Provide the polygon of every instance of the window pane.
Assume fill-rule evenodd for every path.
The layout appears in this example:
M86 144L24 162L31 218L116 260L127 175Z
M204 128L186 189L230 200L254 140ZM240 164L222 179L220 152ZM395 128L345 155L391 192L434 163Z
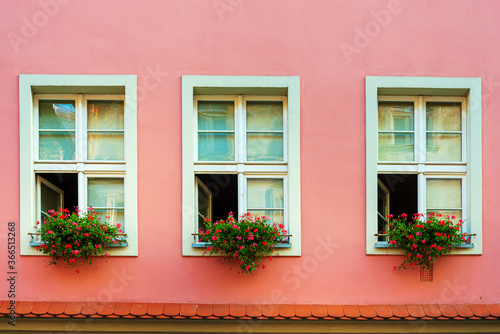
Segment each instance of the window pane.
M47 213L51 209L57 211L61 209L61 194L51 188L42 182L41 185L41 209L42 213L41 215L42 221L45 216L43 212Z
M461 161L461 150L462 152L461 143L461 134L427 134L426 153L427 161Z
M460 210L429 210L428 213L434 212L436 214L442 214L444 219L445 218L448 216L450 216L450 218L454 224L460 223L459 222L459 220L462 219L462 211ZM455 219L451 219L452 216L455 216Z
M281 101L275 102L267 102L247 101L247 130L283 130L283 106Z
M249 209L278 208L283 208L284 202L283 179L276 179L264 178L260 179L256 178L249 178L247 181L247 206Z
M461 131L461 103L455 102L450 103L442 102L426 102L426 109L427 131Z
M256 133L252 134L250 132L247 136L247 161L283 161L283 135L280 133Z
M379 161L414 161L414 135L410 133L385 133L383 134L379 134L379 143L378 148L379 152Z
M390 102L380 101L378 104L378 130L412 131L414 128L414 107L413 102Z
M88 132L88 160L124 160L124 136L123 132Z
M39 103L39 129L75 129L75 105L74 101L42 100Z
M203 161L234 161L234 133L199 133L198 138L198 160Z
M247 210L254 216L264 216L270 219L270 223L277 223L283 224L284 222L284 215L283 210Z
M232 101L225 102L225 101L220 102L216 101L198 101L198 130L234 130L234 102Z
M124 101L88 101L87 106L87 125L88 129L124 129Z
M462 196L461 179L427 179L427 187L426 191L427 195L427 208L462 208L462 202L461 198Z
M47 132L43 131L45 132L40 132L39 139L39 160L75 160L75 137L74 132Z
M198 218L198 227L204 230L204 220L207 218L211 219L211 196L212 196L210 191L207 187L203 185L201 181L198 181L198 210L197 214Z
M121 225L121 229L124 230L124 210L122 209L96 209L96 212L98 212L98 217L102 218L101 219L101 222L107 222L111 224L115 225L118 223L122 224Z
M120 178L93 178L88 180L88 206L97 207L106 207L110 208L117 207L124 207L124 179Z

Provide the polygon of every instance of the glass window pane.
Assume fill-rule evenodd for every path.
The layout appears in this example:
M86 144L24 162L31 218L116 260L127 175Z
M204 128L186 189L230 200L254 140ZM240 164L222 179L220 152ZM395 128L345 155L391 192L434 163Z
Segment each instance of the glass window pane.
M97 207L105 207L109 208L118 207L124 207L124 178L93 178L88 180L88 206Z
M414 128L414 106L413 102L391 102L379 101L378 106L378 130L412 131Z
M198 130L234 130L234 101L198 101Z
M462 149L461 140L461 134L427 134L426 151L426 155L427 161L461 161L462 157L461 156Z
M198 210L197 214L198 218L198 227L204 230L204 220L207 218L211 219L211 201L212 195L210 190L200 181L198 181Z
M278 208L283 208L284 204L284 200L283 179L259 178L247 178L247 206L249 209Z
M96 209L97 215L97 216L101 218L101 222L107 222L113 225L115 225L118 223L122 224L121 225L121 229L124 230L124 210L122 209Z
M426 109L427 131L461 131L461 103L457 102L426 102Z
M123 132L88 132L88 160L124 160L124 136Z
M74 101L54 100L39 100L39 129L75 129L75 105Z
M234 133L199 133L198 138L198 161L234 161L235 157L234 152Z
M411 133L380 133L379 136L378 151L379 161L414 161L414 135Z
M462 210L444 210L440 209L442 210L429 210L428 213L434 212L436 214L442 214L443 216L443 218L446 218L448 215L452 221L454 224L458 224L460 219L462 219ZM455 220L450 217L455 216Z
M87 125L88 129L124 129L124 101L87 101Z
M462 208L462 188L461 179L427 179L427 190L426 188L427 206L429 208Z
M248 133L247 136L247 161L283 161L283 135L279 133Z
M39 160L75 160L75 137L74 132L44 132L39 133Z
M41 217L43 220L45 216L43 212L47 213L51 209L58 212L61 208L61 194L48 186L42 182L41 185L41 210L42 212Z
M283 130L283 105L281 101L274 102L269 102L247 101L247 130Z
M283 224L284 222L284 215L283 210L248 210L248 212L252 214L254 216L264 216L268 218L269 218L271 225L272 223Z

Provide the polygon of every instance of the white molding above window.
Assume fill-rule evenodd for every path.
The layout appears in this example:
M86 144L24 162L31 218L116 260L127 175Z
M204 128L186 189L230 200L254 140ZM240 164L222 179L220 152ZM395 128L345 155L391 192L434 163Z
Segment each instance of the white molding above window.
M126 248L110 248L108 252L112 255L129 256L138 256L137 179L137 75L37 75L21 74L19 78L20 156L20 249L21 255L43 255L30 246L31 237L27 233L33 232L37 218L36 173L44 172L53 173L78 173L78 196L82 198L81 202L86 203L86 190L83 190L88 178L96 177L119 178L124 179L124 200L126 204L124 229L128 236ZM88 98L93 100L106 99L116 99L124 101L124 160L118 161L86 160L80 155L74 160L47 161L34 159L38 154L37 140L38 136L37 116L36 112L37 106L36 101L37 97L60 99L73 98L79 105L79 110L83 110L84 106L81 96L86 93ZM80 143L85 143L86 139L82 136L87 132L83 128L87 123L81 119L77 123L77 133ZM80 145L79 150L86 149L86 145ZM34 94L51 94L36 96Z
M401 254L398 249L377 248L377 199L377 173L388 173L417 174L421 175L419 198L419 203L423 202L425 198L425 179L430 178L437 179L448 178L461 179L464 184L462 197L467 229L476 236L472 238L473 248L466 248L454 251L453 254L482 254L482 155L481 132L481 78L402 77L384 77L366 76L366 254ZM394 101L415 101L416 105L430 101L462 101L463 109L467 116L463 120L463 130L462 135L466 137L462 144L462 161L448 163L425 162L425 156L421 156L410 162L378 162L378 101L388 99ZM422 118L419 122L425 121L425 115L419 114ZM420 138L420 143L425 142L425 138ZM419 204L419 209L425 207ZM417 137L422 135L415 133Z
M192 234L197 232L195 212L196 213L195 174L202 172L224 174L239 174L238 183L239 193L244 192L248 177L284 179L285 202L285 215L291 236L291 248L279 248L279 255L284 256L301 256L300 162L300 77L254 76L196 76L188 75L182 77L182 208L182 252L184 256L202 256L202 248L192 247L195 240ZM240 158L236 157L234 161L197 161L197 143L196 139L197 127L196 99L222 101L235 101L235 108L241 108L243 101L249 101L255 99L269 101L283 101L285 116L283 135L284 146L283 161L246 161L246 156L241 137L245 133L244 114L241 110L235 112L239 130L235 137L236 154L240 152ZM241 210L246 209L246 205L239 201Z

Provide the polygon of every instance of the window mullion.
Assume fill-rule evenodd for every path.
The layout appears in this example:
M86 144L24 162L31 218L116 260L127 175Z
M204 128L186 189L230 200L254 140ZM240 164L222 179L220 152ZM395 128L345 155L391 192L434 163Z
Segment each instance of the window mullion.
M424 173L418 173L417 181L418 193L418 212L421 213L427 213L426 210L427 210L426 205L426 178Z
M246 110L245 105L246 101L241 94L237 96L236 103L236 111L235 115L236 127L235 129L236 133L235 137L237 150L236 155L237 162L246 162Z
M83 212L86 212L88 208L87 207L87 181L86 175L82 172L78 172L78 205L79 209Z
M84 110L83 101L83 97L81 94L76 97L75 105L76 103L75 114L75 154L75 161L82 161L85 159L85 155L83 151L83 147L84 143L83 136L85 130L84 125L83 114L85 114Z
M415 110L417 114L416 116L415 133L415 137L416 160L417 162L422 163L426 161L426 117L424 101L421 95L416 102L415 100L416 106Z

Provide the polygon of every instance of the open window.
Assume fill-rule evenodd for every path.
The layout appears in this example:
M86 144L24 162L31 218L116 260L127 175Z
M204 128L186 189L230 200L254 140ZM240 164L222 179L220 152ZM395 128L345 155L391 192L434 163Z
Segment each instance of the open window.
M283 224L292 235L291 242L282 246L292 248L281 254L300 255L300 172L298 78L277 77L250 77L211 77L183 76L183 255L201 255L196 234L203 226L204 217L209 217L213 220L226 219L230 211L236 219L247 211L255 215L268 217L270 222Z
M137 255L137 203L136 76L126 76L20 75L20 86L21 209L21 255L40 255L30 244L29 232L35 232L33 227L37 220L43 223L44 212L66 208L71 212L76 210L85 211L91 205L102 218L113 224L120 224L128 237L124 249L112 249L111 255Z
M479 79L376 77L367 77L367 239L367 254L377 254L377 248L387 247L387 237L377 236L388 229L387 215L391 214L395 217L403 213L411 217L416 213L440 213L454 218L455 223L462 219L467 222L461 226L464 233L478 234L471 244L463 245L464 252L481 254L481 132L480 83Z

